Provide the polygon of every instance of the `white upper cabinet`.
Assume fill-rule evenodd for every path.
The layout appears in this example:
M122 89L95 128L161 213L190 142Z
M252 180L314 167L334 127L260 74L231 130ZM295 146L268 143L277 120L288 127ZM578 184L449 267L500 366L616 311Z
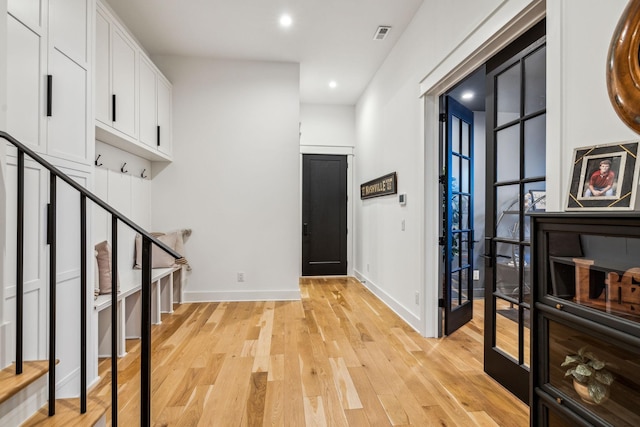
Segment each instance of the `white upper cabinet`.
M88 125L87 114L87 105L88 95L87 90L89 83L86 70L55 49L50 58L49 65L51 76L50 82L51 88L50 115L48 119L47 132L48 150L49 154L63 159L86 163L90 152L87 140Z
M88 7L87 0L49 0L49 24L50 28L49 33L50 44L57 50L64 53L72 60L80 64L86 63L90 61L88 47L90 38L88 38Z
M47 2L43 0L8 0L7 5L7 9L10 14L29 28L40 28L42 25L43 19L46 15Z
M95 49L96 83L95 110L97 139L144 158L154 161L171 161L171 85L164 77L113 14L108 7L97 1Z
M89 144L93 137L93 127L89 127L91 112L89 103L91 93L90 68L91 64L90 35L90 18L93 14L93 0L9 0L7 6L7 128L9 133L38 152L64 160L82 163L86 165L91 163L92 151Z
M157 116L157 87L155 67L146 58L141 56L139 67L139 82L140 104L139 112L140 128L140 141L150 147L156 149L158 145Z
M115 28L112 32L112 106L112 122L114 127L118 130L125 133L130 136L136 137L135 116L135 78L136 48L121 31Z
M98 8L96 15L96 118L102 123L131 138L137 138L136 125L136 104L135 91L136 69L136 45L105 11Z
M110 107L111 103L110 76L110 26L106 17L101 12L99 8L96 12L95 39L95 116L97 120L105 124L111 124L111 111Z
M172 150L171 107L171 85L145 56L141 56L139 70L140 107L139 111L140 127L140 141L166 155L171 156Z
M7 131L19 141L42 153L46 152L45 127L46 61L46 38L43 37L42 32L33 30L11 15L7 19Z
M157 85L158 99L157 106L158 128L158 149L162 152L168 155L172 155L172 92L170 83L159 75L158 76Z

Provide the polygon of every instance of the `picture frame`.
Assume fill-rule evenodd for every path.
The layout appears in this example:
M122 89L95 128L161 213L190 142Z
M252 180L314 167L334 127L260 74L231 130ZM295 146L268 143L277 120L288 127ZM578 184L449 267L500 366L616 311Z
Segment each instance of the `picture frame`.
M624 142L575 148L570 176L569 191L566 210L570 211L581 210L606 211L611 210L634 210L639 166L638 158L640 141L628 141Z

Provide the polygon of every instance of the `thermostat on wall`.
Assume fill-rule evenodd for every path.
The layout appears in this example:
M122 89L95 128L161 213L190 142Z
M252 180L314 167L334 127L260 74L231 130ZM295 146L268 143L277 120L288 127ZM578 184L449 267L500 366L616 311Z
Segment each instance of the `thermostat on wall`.
M399 194L398 198L400 206L401 205L406 205L406 193L401 193L403 194Z

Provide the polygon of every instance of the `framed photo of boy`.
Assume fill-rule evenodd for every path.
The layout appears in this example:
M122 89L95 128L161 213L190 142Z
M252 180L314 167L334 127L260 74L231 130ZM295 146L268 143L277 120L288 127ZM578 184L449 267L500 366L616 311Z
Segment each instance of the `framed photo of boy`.
M572 167L569 193L567 205L567 210L633 210L635 206L635 200L639 165L638 158L639 140L619 143L583 147L575 149Z

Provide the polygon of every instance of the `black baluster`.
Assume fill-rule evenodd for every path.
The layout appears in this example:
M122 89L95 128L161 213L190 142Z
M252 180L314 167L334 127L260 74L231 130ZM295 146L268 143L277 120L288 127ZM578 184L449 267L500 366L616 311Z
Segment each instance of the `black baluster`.
M81 269L81 290L80 294L81 332L81 382L80 386L81 398L81 407L80 411L83 415L87 410L87 224L86 217L87 213L86 206L87 200L86 195L81 193L80 196L81 235L80 239Z
M56 216L57 204L56 175L50 171L50 198L48 219L49 253L49 269L50 273L49 282L49 376L48 410L49 416L55 415L55 388L56 384L55 379L56 355L56 295L57 267L56 253L57 251L56 232Z
M17 232L16 267L16 375L22 374L23 369L23 344L24 292L24 194L24 151L18 149L17 192Z
M146 427L150 426L151 416L151 266L152 268L151 240L146 236L142 236L142 288L141 292L142 304L141 337L141 426Z
M111 392L112 396L112 426L117 427L118 407L118 385L117 378L118 340L118 303L117 299L118 277L118 267L117 258L118 238L117 234L118 224L118 219L116 215L112 213L112 272L111 290L112 299L111 312L112 316L111 327L111 350L112 358L111 362L112 376Z

